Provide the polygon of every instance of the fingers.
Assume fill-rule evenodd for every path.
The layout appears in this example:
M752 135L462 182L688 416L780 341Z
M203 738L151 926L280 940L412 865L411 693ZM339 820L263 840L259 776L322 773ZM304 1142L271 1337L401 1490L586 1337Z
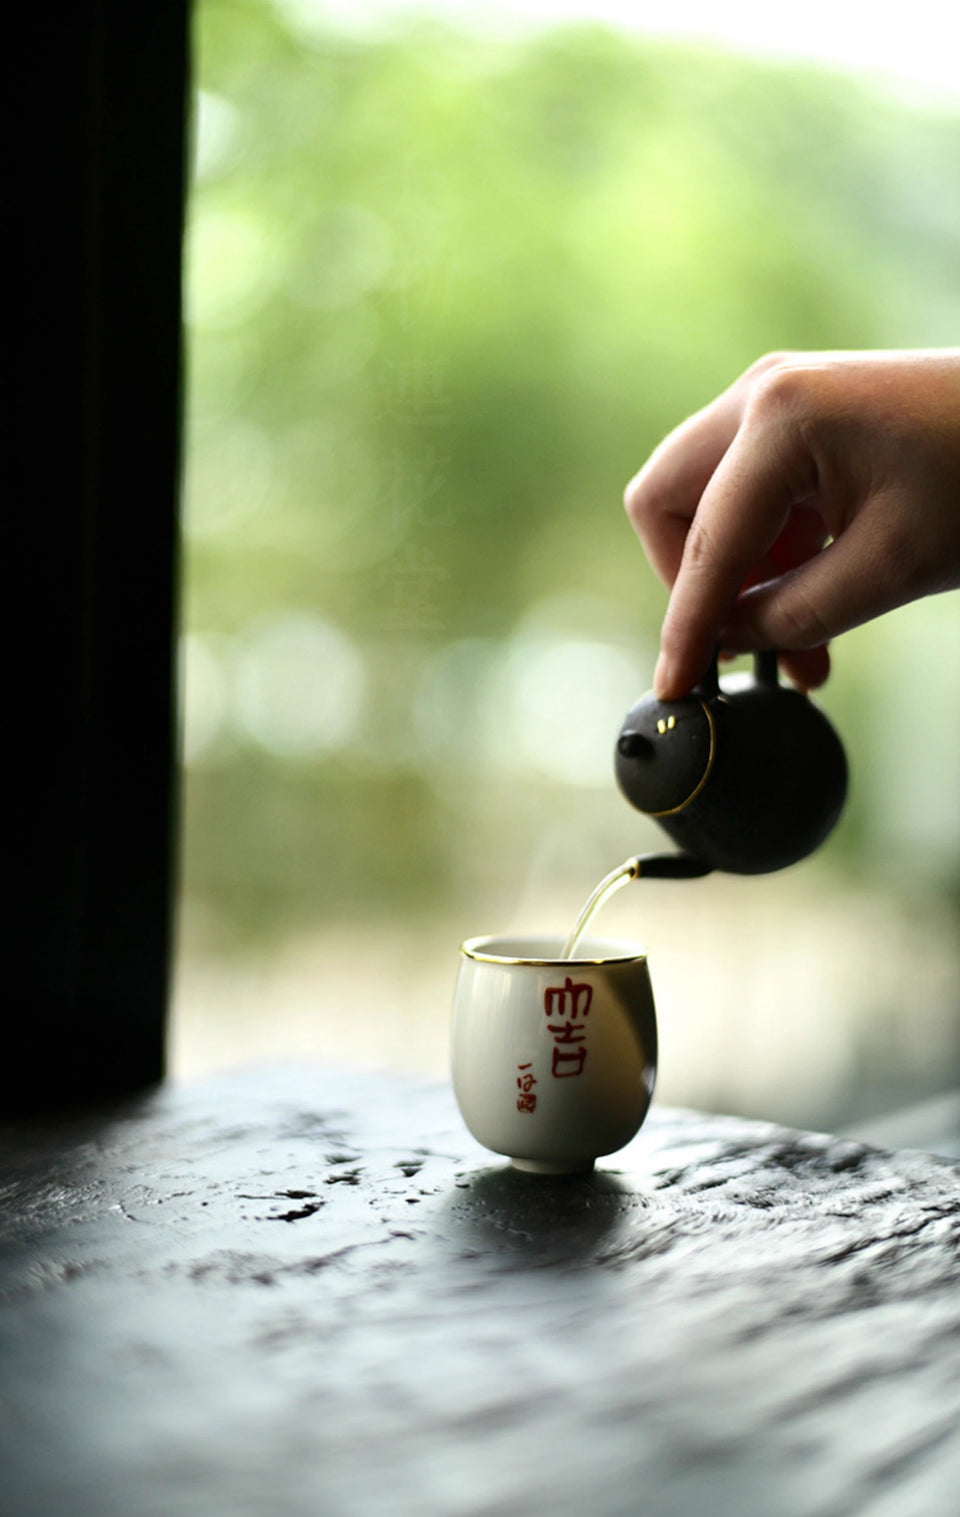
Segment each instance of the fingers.
M821 687L829 676L831 663L829 650L825 645L813 649L781 652L779 656L779 663L787 675L800 690L804 692Z
M663 699L685 694L705 671L716 645L743 652L775 647L792 678L809 689L827 677L830 638L911 600L960 584L960 411L960 350L927 353L770 355L748 370L726 393L671 434L627 489L626 508L654 566L671 589L653 686Z
M844 533L817 555L779 577L748 590L738 599L723 631L724 645L735 651L750 651L770 647L815 650L829 639L886 612L924 592L924 582L909 572L908 549L901 545L891 519L899 513L895 505L889 513L879 510L857 516Z
M724 479L735 474L738 455L730 450L748 451L739 435L748 409L757 410L756 396L789 355L770 354L755 364L709 406L692 416L666 438L627 487L623 503L655 571L668 586L674 586L685 564L712 564L709 547L711 494L722 499ZM765 549L751 562L746 551L714 566L717 585L705 603L692 593L699 614L689 623L684 609L690 587L682 587L666 626L667 655L658 668L655 684L665 679L669 693L682 694L704 670L712 652L715 629L709 622L718 622L744 583L769 579L821 549L827 533L817 512L790 512L788 500L785 508L773 516L761 538ZM796 681L810 688L826 679L830 659L825 651L803 650L795 659L783 663ZM671 620L679 652L679 674L671 665ZM691 544L687 540L696 519L696 534ZM733 547L739 527L726 538Z
M625 510L655 571L667 586L672 585L679 570L687 534L702 494L736 434L742 411L742 398L735 387L679 426L660 444L637 475L628 484L624 497Z
M795 505L810 498L816 484L816 472L797 428L778 410L767 407L765 414L755 416L749 406L740 428L704 490L687 536L662 630L660 654L653 685L661 699L673 699L685 694L703 673L745 581L772 551L786 528ZM781 541L789 554L798 550L786 533ZM802 524L808 547L811 523ZM768 647L798 646L774 641ZM820 636L809 647L826 641Z
M785 526L750 583L761 583L802 564L823 548L830 535L819 509L796 506L791 510Z

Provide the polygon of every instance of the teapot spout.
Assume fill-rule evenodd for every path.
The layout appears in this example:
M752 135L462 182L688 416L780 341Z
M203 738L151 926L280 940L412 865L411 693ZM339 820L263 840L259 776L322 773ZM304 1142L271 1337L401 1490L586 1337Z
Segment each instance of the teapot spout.
M635 867L634 878L686 879L703 877L713 872L713 866L693 855L683 852L668 854L651 854L639 856L632 861Z

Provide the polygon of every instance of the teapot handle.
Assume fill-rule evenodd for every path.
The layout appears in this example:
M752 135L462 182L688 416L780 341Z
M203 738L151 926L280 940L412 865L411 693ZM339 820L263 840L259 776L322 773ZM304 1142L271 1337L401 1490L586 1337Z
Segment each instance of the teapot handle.
M778 686L778 655L776 650L764 650L754 654L754 674L757 684Z
M758 684L766 686L778 686L778 652L771 649L754 653L754 678ZM710 699L720 694L718 662L719 644L714 650L710 665L698 685L699 692L705 699Z
M718 667L719 645L715 645L710 665L698 683L696 690L704 699L711 700L720 694L719 673Z

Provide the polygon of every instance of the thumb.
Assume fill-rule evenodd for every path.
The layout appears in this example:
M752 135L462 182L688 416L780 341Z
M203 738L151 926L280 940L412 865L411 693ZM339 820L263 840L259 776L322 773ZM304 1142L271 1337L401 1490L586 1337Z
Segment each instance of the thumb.
M732 651L751 651L762 648L800 650L820 647L841 633L866 622L925 593L928 588L915 573L909 549L900 536L897 546L861 513L839 537L806 562L741 594L722 634L723 645Z

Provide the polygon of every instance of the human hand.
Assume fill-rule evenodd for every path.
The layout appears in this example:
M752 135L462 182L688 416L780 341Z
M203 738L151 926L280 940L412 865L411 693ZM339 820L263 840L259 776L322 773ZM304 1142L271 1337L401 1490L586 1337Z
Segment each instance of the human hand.
M653 686L661 699L679 698L704 674L716 645L729 652L776 648L785 671L804 689L822 684L829 672L830 638L911 600L960 585L960 349L910 352L773 354L758 361L718 398L667 436L626 489L625 508L655 570L671 590Z

